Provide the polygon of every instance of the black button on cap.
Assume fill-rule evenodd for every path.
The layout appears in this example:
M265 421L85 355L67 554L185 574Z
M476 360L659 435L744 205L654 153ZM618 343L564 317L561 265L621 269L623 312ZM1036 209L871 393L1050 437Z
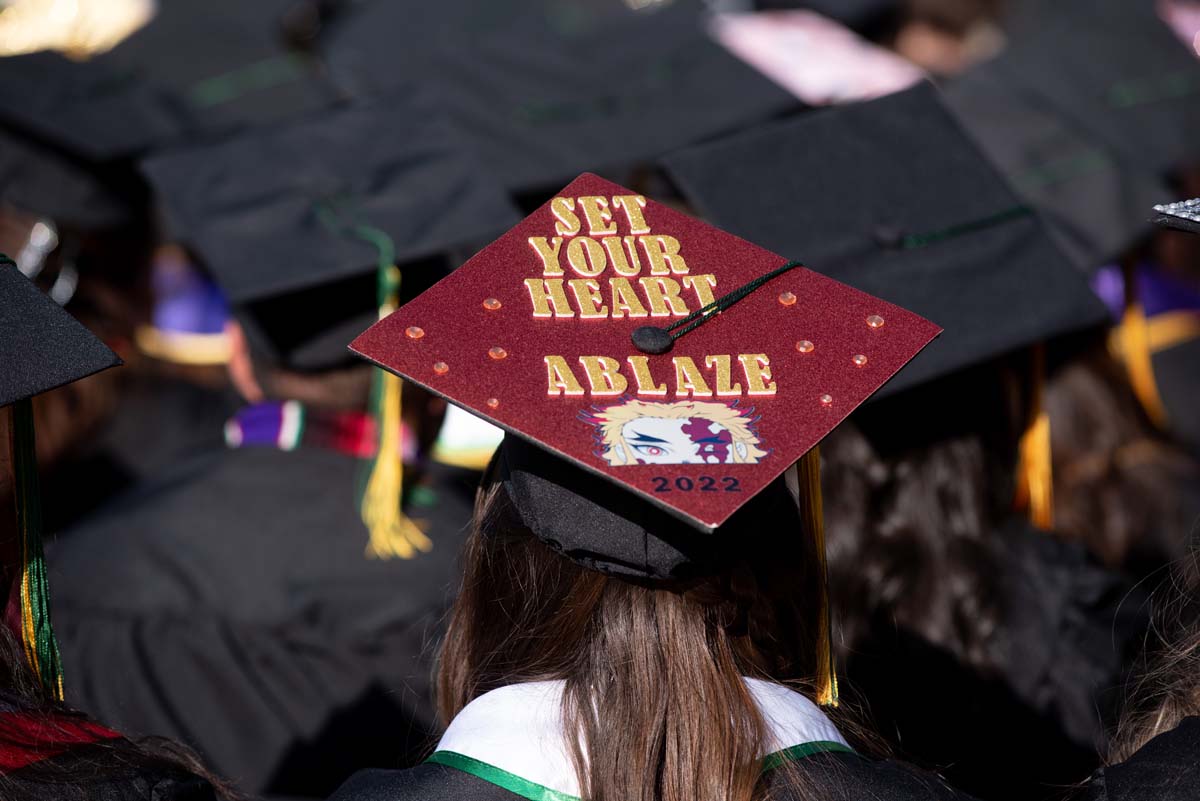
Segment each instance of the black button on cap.
M880 246L889 249L898 249L901 245L905 235L903 230L898 226L890 224L880 224L874 227L873 233L876 243Z
M663 329L655 326L642 326L633 331L631 337L634 346L641 352L656 355L666 353L672 349L673 341L671 335Z

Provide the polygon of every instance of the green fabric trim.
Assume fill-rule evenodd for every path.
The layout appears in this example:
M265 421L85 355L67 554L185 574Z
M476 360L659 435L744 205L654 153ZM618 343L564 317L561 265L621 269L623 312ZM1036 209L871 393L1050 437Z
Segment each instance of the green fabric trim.
M1115 108L1128 108L1158 102L1183 98L1200 91L1200 79L1191 69L1184 71L1177 71L1147 79L1138 79L1122 81L1110 87L1108 95L1109 104Z
M764 757L761 771L765 773L778 768L786 763L796 761L820 753L855 753L851 748L841 743L830 741L815 741L797 745L775 752Z
M223 104L253 93L296 81L304 75L304 66L300 57L290 54L272 56L196 82L189 90L189 98L194 107L209 108Z
M297 428L293 445L293 449L299 448L303 440L307 423L307 409L305 405L299 404Z
M1097 148L1088 148L1070 156L1051 160L1020 173L1013 180L1018 188L1028 190L1054 185L1095 173L1109 166L1112 160Z
M581 801L577 797L540 785L481 761L452 751L436 751L425 762L441 765L462 771L531 801ZM761 770L764 774L787 763L820 753L855 753L850 747L833 741L814 741L793 746L770 754L763 758Z
M1031 215L1032 211L1028 206L1018 205L985 218L956 225L937 231L927 233L907 235L901 240L900 247L904 249L916 249L982 230L1017 219Z
M462 771L531 801L581 801L578 797L572 796L535 783L476 759L451 751L437 751L428 758L426 762L442 765Z
M48 573L44 557L42 537L42 511L37 460L33 404L29 397L15 402L12 407L11 426L13 488L17 514L17 530L20 561L15 567L14 581L19 582L21 637L31 667L49 698L62 701L62 669L60 653L51 622Z

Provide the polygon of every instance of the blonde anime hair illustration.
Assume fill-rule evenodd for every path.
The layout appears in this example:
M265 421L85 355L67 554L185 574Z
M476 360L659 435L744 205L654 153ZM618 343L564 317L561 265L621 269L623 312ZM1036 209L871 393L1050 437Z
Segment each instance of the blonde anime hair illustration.
M607 407L594 409L581 417L596 428L598 455L611 465L618 466L638 464L754 464L767 455L769 451L762 449L753 425L757 420L752 409L740 409L733 405L715 402L687 401L668 403L628 400Z

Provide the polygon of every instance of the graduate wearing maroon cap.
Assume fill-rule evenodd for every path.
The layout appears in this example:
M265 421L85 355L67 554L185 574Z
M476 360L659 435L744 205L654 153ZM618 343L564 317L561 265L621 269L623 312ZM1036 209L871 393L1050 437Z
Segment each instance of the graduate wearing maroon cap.
M480 491L473 534L465 546L465 576L439 666L439 709L449 727L427 763L410 771L361 773L335 796L339 801L471 798L489 799L688 798L703 801L806 797L809 788L884 798L959 798L938 777L862 757L838 723L836 679L829 642L816 444L841 421L940 333L935 324L593 175L583 175L449 277L360 336L351 347L372 361L469 409L508 431Z

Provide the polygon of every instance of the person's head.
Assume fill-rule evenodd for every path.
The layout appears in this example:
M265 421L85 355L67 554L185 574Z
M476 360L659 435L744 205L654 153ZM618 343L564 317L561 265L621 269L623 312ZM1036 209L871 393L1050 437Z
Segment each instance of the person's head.
M508 433L493 462L466 550L466 571L441 658L439 707L447 719L484 693L504 685L547 679L563 682L564 741L574 753L581 794L590 801L670 799L748 801L756 795L764 747L781 746L777 727L768 725L745 678L811 684L819 701L834 700L820 538L816 445L938 336L937 325L594 175L584 174L441 282L358 336L353 351L504 428ZM557 249L587 223L589 235L628 233L624 256L582 235L570 240L566 261L585 250L595 262L574 268L614 287L689 286L688 273L724 294L692 312L682 303L662 312L656 291L644 295L652 310L627 312L637 293L572 303L562 294ZM637 270L630 268L639 241L647 256Z
M256 354L249 344L240 324L232 320L225 329L230 345L230 360L228 366L230 381L246 401L256 403L269 399L296 400L322 408L337 409L361 409L366 407L371 387L372 370L368 365L354 364L343 367L311 372L292 370L274 364L260 352Z
M1006 412L998 366L981 369L869 406L830 435L824 444L822 477L830 584L838 646L846 657L882 625L895 626L918 635L980 670L989 667L990 641L1000 621L992 543L1012 507L1015 446L1014 425ZM905 427L895 426L896 419L908 421Z
M1060 369L1047 383L1046 405L1051 424L1056 528L1061 536L1081 541L1106 565L1144 575L1180 556L1192 522L1180 488L1196 481L1200 471L1188 455L1157 432L1140 407L1117 363L1099 346L1088 355Z
M759 779L758 761L766 727L742 680L743 676L806 685L815 675L824 576L812 536L787 515L778 515L779 524L750 526L712 535L722 538L717 571L687 580L654 582L613 576L583 567L545 544L525 525L504 483L492 476L479 491L475 526L464 550L464 578L441 653L438 680L438 711L447 722L477 696L507 684L546 680L565 681L564 726L583 732L575 759L585 797L591 800L685 798L701 801L750 800Z
M998 23L1005 4L1000 0L910 0L906 5L904 19L895 36L894 47L898 52L924 69L938 75L953 75L996 54L1005 45Z

